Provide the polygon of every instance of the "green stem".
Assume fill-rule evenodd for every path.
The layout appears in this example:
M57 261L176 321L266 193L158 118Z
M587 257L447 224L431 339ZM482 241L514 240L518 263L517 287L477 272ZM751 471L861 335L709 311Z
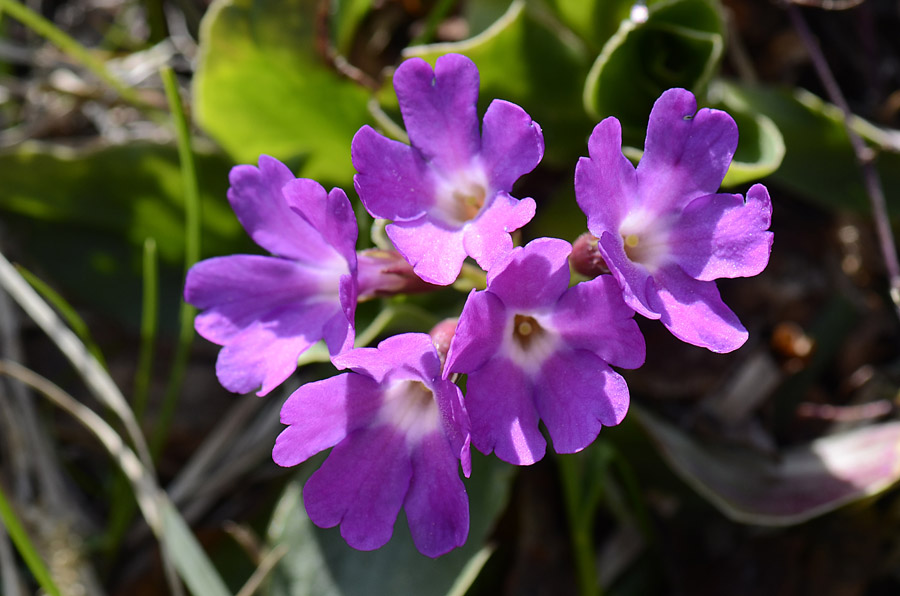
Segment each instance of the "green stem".
M593 524L584 522L585 512L582 506L581 476L576 455L560 455L556 457L569 526L580 594L584 596L600 596L603 591L598 582L592 533Z
M96 76L115 90L123 99L139 108L146 110L153 108L142 99L135 90L129 87L116 78L107 68L104 62L95 57L91 52L47 19L15 0L0 0L0 11L4 11L39 35L45 38L69 56L82 64Z
M200 203L195 164L191 148L190 133L173 71L168 67L163 67L160 72L176 129L178 149L181 167L185 206L185 274L200 259ZM151 451L154 457L158 456L165 442L176 408L194 337L193 321L197 309L182 300L179 315L179 335L169 380L164 397L159 419L151 440Z
M133 400L135 415L140 421L146 412L153 361L153 353L157 335L158 309L158 271L157 248L155 239L147 238L144 243L143 260L143 287L141 325L141 341L137 369L135 375Z
M61 592L54 582L48 569L41 558L15 514L1 487L0 488L0 520L32 574L44 591L51 596L60 596Z

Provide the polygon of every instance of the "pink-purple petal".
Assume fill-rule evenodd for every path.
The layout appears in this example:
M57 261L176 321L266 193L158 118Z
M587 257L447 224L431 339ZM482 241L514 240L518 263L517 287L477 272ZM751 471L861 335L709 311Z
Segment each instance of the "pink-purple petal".
M642 204L648 211L661 214L682 208L694 199L717 191L729 167L738 142L738 131L735 122L726 112L705 108L698 111L694 95L685 89L669 89L663 93L653 106L649 119L644 153L637 168L638 185Z
M341 535L351 547L361 550L375 550L390 541L396 519L408 491L412 474L412 466L405 437L388 425L357 430L335 446L324 463L309 479L303 489L303 498L310 520L319 527L328 528L340 524Z
M413 267L414 272L424 281L437 285L448 285L453 283L460 273L466 254L463 244L464 230L450 227L432 220L427 215L411 221L396 221L386 227L386 232L396 248Z
M276 159L264 155L259 158L259 168L249 165L240 165L233 168L229 174L230 186L227 197L237 217L254 242L274 255L312 263L327 259L334 251L306 221L291 210L283 194L282 187L295 178L288 168ZM324 200L325 190L319 185L316 198Z
M625 252L622 238L617 233L603 232L598 241L598 249L622 289L625 302L638 313L650 319L659 319L659 314L651 305L648 295L648 290L654 289L653 280L645 267L630 260Z
M518 200L502 192L497 194L489 204L485 206L476 219L468 223L464 228L463 242L466 253L470 256L484 269L489 271L496 262L512 250L514 244L509 234L527 224L534 216L536 207L533 199L529 198Z
M467 493L457 471L458 461L441 432L433 432L423 437L419 445L413 448L411 455L412 463L412 477L404 505L410 531L415 545L422 554L434 558L464 544L468 535L469 523L469 513Z
M535 385L535 401L541 417L551 437L555 451L559 453L574 453L582 450L594 441L602 427L616 425L624 419L629 403L628 388L623 378L612 370L601 358L585 350L559 350L545 362Z
M768 264L774 234L767 231L771 222L771 202L764 186L757 184L749 190L746 201L739 195L719 194L709 195L696 199L687 206L677 224L673 226L670 242L674 258L686 273L694 278L707 281L722 278L746 277L759 274Z
M331 355L340 354L352 348L355 340L355 312L357 304L358 290L357 278L353 275L348 274L341 277L339 284L339 299L342 316L334 315L325 325L323 331L323 338Z
M540 308L556 302L568 286L570 278L568 258L572 248L568 242L554 238L539 238L522 247L517 247L504 259L496 264L488 273L487 279L489 290L500 298L508 309L525 310Z
M277 437L272 458L278 465L287 467L296 465L325 449L332 447L344 439L348 434L369 423L382 402L382 392L377 382L363 375L344 373L327 379L303 385L286 400L281 411L281 422L289 426Z
M660 320L672 334L685 342L705 348L718 353L726 353L736 350L746 342L748 333L734 313L723 303L715 282L696 280L684 273L678 265L672 265L661 269L654 274L658 291L650 297L652 305L660 312Z
M471 455L470 451L471 429L469 417L463 399L462 393L456 384L446 379L435 379L432 389L441 420L443 434L450 447L455 458L460 462L464 475L468 478L471 473Z
M323 323L335 315L336 305L325 303L306 305L301 303L274 310L256 319L231 338L219 353L216 365L216 374L222 385L231 392L245 393L258 389L257 394L263 396L286 380L296 370L298 357L323 336Z
M622 138L621 125L616 118L610 117L597 124L588 140L589 158L580 158L576 166L575 177L576 201L587 217L588 228L597 238L605 231L617 233L628 209L638 201L636 169L622 152Z
M544 150L544 142L540 126L518 105L502 100L493 100L484 115L481 145L481 162L494 189L510 192L515 181L520 177L532 171L542 159Z
M205 311L196 318L195 325L197 332L210 341L222 345L257 318L285 305L299 303L316 294L316 290L323 282L322 272L285 259L258 255L233 255L204 260L196 264L189 270L185 285L185 301Z
M477 109L479 82L478 69L470 59L458 54L449 54L438 58L433 71L430 65L420 58L414 58L404 61L397 69L394 76L394 84L405 126L412 146L419 150L425 158L438 169L445 172L453 172L466 167L479 152L481 147Z
M493 452L500 459L516 465L529 465L541 459L545 455L546 443L538 427L539 418L532 396L533 389L531 379L526 376L520 368L502 356L497 356L476 371L469 374L467 382L466 407L470 417L472 432L472 442L478 450L487 455Z
M291 209L305 219L332 249L354 268L356 264L356 245L358 230L355 214L346 193L338 187L326 194L321 186L312 179L295 179L288 182L283 189L285 199Z
M467 373L477 370L498 353L503 341L503 335L507 318L506 309L500 299L490 292L472 290L467 298L448 352L444 370L444 378L455 372Z
M634 312L623 300L621 291L615 279L610 275L602 275L592 280L582 282L568 289L557 304L551 317L555 331L561 335L570 349L589 350L611 365L632 369L640 367L645 361L645 340L633 318Z
M407 333L389 337L378 344L377 348L360 348L349 351L333 359L335 365L341 368L348 368L371 377L380 383L389 380L429 380L441 377L441 363L428 334L420 333Z
M374 217L393 220L410 220L421 216L434 202L434 179L429 167L417 150L405 144L386 138L367 125L357 132L351 143L351 155L353 164L358 173L354 176L354 186L368 212Z

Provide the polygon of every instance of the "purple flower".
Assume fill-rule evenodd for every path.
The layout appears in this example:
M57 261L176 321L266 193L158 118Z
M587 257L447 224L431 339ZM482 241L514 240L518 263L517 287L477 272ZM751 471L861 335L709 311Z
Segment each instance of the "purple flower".
M723 302L713 279L753 276L767 266L773 239L770 227L772 205L766 188L758 183L750 188L745 201L741 195L717 193L737 146L738 132L734 120L725 112L707 108L697 111L694 95L683 89L669 89L656 101L650 116L643 156L636 170L621 152L621 125L615 118L609 117L596 126L588 142L590 158L580 158L575 172L576 201L587 216L589 230L598 240L598 250L621 287L627 304L643 316L659 320L680 340L718 352L734 351L746 341L748 334L736 316Z
M354 371L304 385L288 398L281 412L281 421L290 426L279 435L272 455L277 464L291 467L330 447L334 447L322 466L311 476L302 493L309 517L319 527L341 526L341 534L350 546L364 551L379 548L389 541L400 509L404 507L412 537L419 551L430 557L439 556L465 543L469 527L468 498L457 469L460 461L467 478L470 472L469 424L459 388L441 377L441 362L430 337L426 334L412 333L387 338L376 348L354 349L334 359L336 365Z
M535 214L535 202L529 198L518 200L508 194L517 178L533 170L543 156L543 138L540 128L518 105L495 99L486 112L480 135L476 106L479 84L478 68L465 56L452 54L438 58L434 71L422 58L409 59L399 66L394 76L394 84L411 145L389 140L365 125L352 139L352 159L357 172L354 185L365 207L374 217L393 220L385 231L422 280L443 286L455 281L467 254L485 269L513 247L509 233L525 225Z
M244 393L259 388L258 394L263 396L284 381L296 369L298 357L314 343L324 338L332 355L351 348L354 340L354 316L358 294L356 245L358 223L345 192L336 188L329 193L313 180L295 178L285 165L270 157L261 156L258 168L244 164L231 169L228 198L236 215L253 240L275 256L235 255L209 259L196 264L187 274L184 299L204 311L194 319L198 334L222 347L215 367L219 380L228 390Z
M618 424L627 412L629 397L626 381L608 365L634 369L644 362L645 345L630 308L624 302L614 280L608 274L568 288L570 274L567 261L572 246L560 239L542 238L515 249L489 271L487 290L471 292L463 309L447 358L444 374L467 373L466 407L471 417L473 445L486 454L494 451L499 458L514 464L530 464L542 458L547 444L537 425L542 419L558 453L578 452L593 442L602 427Z

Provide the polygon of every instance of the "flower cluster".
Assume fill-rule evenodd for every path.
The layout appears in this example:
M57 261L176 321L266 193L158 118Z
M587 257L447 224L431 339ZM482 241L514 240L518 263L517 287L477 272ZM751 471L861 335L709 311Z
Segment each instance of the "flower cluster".
M770 197L759 183L744 196L717 192L737 147L737 127L723 111L697 108L693 94L680 88L664 92L651 111L643 157L636 169L622 153L620 123L611 117L596 125L575 171L576 200L586 215L588 232L573 244L559 238L540 238L515 248L512 234L535 216L535 200L511 196L514 183L537 166L544 152L542 130L521 107L501 100L491 102L480 126L476 109L479 81L477 67L463 55L439 57L434 68L421 59L406 60L393 78L410 144L390 140L366 125L351 140L355 190L371 216L392 221L385 230L395 250L356 250L357 223L346 192L294 177L282 163L264 155L257 166L237 166L231 173L228 199L251 238L272 256L236 255L201 261L188 274L184 298L202 310L195 327L203 337L221 346L216 375L230 391L268 393L293 374L300 354L322 339L341 375L301 385L285 402L280 419L287 427L278 438L272 455L277 464L291 467L328 448L332 452L303 488L308 517L320 527L338 526L348 544L363 551L381 547L390 539L400 508L404 509L415 545L424 554L435 558L464 543L468 533L468 498L458 470L470 476L470 445L513 464L530 465L544 457L547 442L538 425L542 421L557 453L574 453L592 444L602 427L619 424L628 410L629 392L625 379L611 367L634 369L644 364L645 344L633 314L659 320L680 340L718 352L734 351L747 340L747 332L718 294L716 278L758 275L767 265L772 243ZM470 291L456 323L442 323L430 334L408 333L386 338L376 347L353 347L357 301L453 284L469 256L486 272L486 287ZM591 279L573 284L570 265ZM465 396L455 382L466 374Z

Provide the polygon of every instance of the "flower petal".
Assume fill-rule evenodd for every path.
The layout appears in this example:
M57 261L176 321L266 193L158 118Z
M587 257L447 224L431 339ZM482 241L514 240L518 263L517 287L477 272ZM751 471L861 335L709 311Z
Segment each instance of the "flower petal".
M508 309L532 310L554 305L568 286L570 278L568 258L572 248L568 242L555 238L538 238L525 246L516 248L504 259L491 268L487 276L488 291L498 296Z
M330 354L334 355L342 353L352 348L355 340L355 312L357 304L358 286L356 277L348 274L341 277L339 288L339 297L341 308L341 314L335 314L323 327L323 337Z
M672 253L676 261L689 276L707 281L719 278L747 277L759 274L767 265L773 241L773 233L767 231L771 222L772 205L766 187L757 183L748 191L746 203L741 195L719 194L709 195L696 199L686 207L680 219L673 227L670 242Z
M538 414L532 398L532 383L520 369L504 357L498 355L476 371L469 374L467 382L466 405L472 426L472 441L478 450L487 455L493 452L501 459L516 465L529 465L543 458L546 448L546 442L538 428Z
M518 200L501 191L496 195L490 204L483 209L476 219L465 225L463 241L465 250L484 270L490 270L493 264L512 250L514 244L509 234L527 224L535 214L535 201L530 198Z
M277 309L266 314L245 327L241 332L230 339L220 352L216 364L216 374L221 384L230 391L244 394L259 388L258 395L265 395L289 377L296 370L298 357L323 336L323 324L335 316L343 316L336 305L325 303L314 303L309 305L301 304Z
M255 243L275 255L290 258L313 264L329 258L335 253L310 224L291 210L282 192L283 186L295 178L288 168L274 158L264 155L259 158L259 168L248 165L240 165L233 168L229 174L230 186L227 197L239 220ZM326 192L320 185L310 200L315 201L325 201Z
M448 54L437 59L433 72L430 65L420 58L412 58L403 62L397 69L394 76L394 84L405 126L412 146L419 150L425 158L439 170L450 173L466 168L480 151L481 143L476 105L479 87L479 76L477 66L468 58L458 54Z
M295 391L285 402L281 411L281 422L290 426L279 434L273 450L273 459L278 465L286 467L299 464L322 450L332 447L344 439L351 432L368 424L382 403L382 393L379 384L370 378L359 374L345 373L319 381L307 383Z
M691 278L676 265L671 265L660 269L653 275L658 291L650 295L651 304L661 313L660 320L671 333L683 341L720 353L732 352L742 346L748 338L748 333L736 316L722 301L718 289L714 281L701 281Z
M696 111L696 100L689 91L682 89L669 89L663 93L654 105L649 118L644 154L637 168L637 175L642 204L650 212L659 214L679 210L694 199L717 191L732 160L738 141L738 131L735 122L726 112L707 108Z
M582 282L568 289L557 304L552 317L552 324L571 349L588 350L609 364L631 369L640 367L645 361L645 340L633 318L634 312L623 300L621 290L612 275L602 275L592 280Z
M350 368L355 371L363 373L373 378L380 383L389 380L420 380L429 382L441 376L441 363L429 335L424 333L406 333L389 337L378 344L377 348L360 348L349 351L340 356L334 358L335 365L341 368Z
M494 99L488 108L484 117L481 144L481 162L486 171L488 179L495 190L510 192L513 185L519 177L532 171L542 159L544 148L544 142L540 126L518 105L502 100Z
M348 321L339 301L326 299L334 290L339 273L309 267L297 262L279 258L253 255L235 255L204 260L192 267L188 274L185 286L185 300L203 310L195 319L195 328L200 335L212 342L224 346L217 363L217 373L222 384L231 391L248 392L262 386L259 394L263 395L285 380L296 368L297 357L325 334L322 326L336 318L343 323L344 334L352 333L352 324Z
M351 143L352 162L358 173L354 176L354 186L368 212L374 217L393 220L410 220L421 216L434 202L434 181L428 166L417 150L405 144L388 139L366 125L357 132Z
M615 117L609 117L600 122L594 129L588 141L589 158L580 158L576 166L575 177L575 190L577 203L587 217L587 226L594 236L598 237L605 231L617 233L628 209L637 201L637 179L635 168L622 152L622 138L621 125Z
M535 384L535 403L542 419L552 439L556 453L574 453L582 450L594 441L602 427L616 425L624 419L629 403L628 388L623 378L612 370L602 359L585 350L562 350L557 352L546 361Z
M341 188L335 188L326 195L323 187L313 180L307 179L295 179L288 182L283 189L285 199L292 210L303 217L322 237L349 265L352 271L356 268L356 245L358 233L358 226L354 211L346 194Z
M341 534L350 546L359 550L375 550L390 541L396 519L408 491L412 472L412 467L405 437L389 426L356 430L333 449L324 463L308 480L303 490L303 498L310 520L319 527L328 528L340 524Z
M469 528L469 516L468 497L458 472L458 461L442 434L435 432L424 436L420 444L412 452L412 477L404 506L413 540L418 550L427 556L435 558L465 544Z
M444 378L448 377L451 373L470 373L481 367L496 354L502 345L507 316L507 312L501 300L490 292L472 290L467 298L461 314L448 352L444 369Z
M438 379L431 387L434 393L434 397L440 414L443 434L453 452L454 457L459 460L465 476L469 477L471 473L470 434L470 422L461 391L455 383L445 379Z
M433 221L427 215L408 222L395 222L386 226L386 232L396 248L413 267L414 272L424 281L438 285L448 285L453 283L458 276L466 256L462 241L464 233L463 229L454 229Z
M632 262L625 253L623 240L618 233L603 232L598 241L598 248L611 272L616 279L622 289L625 302L638 313L648 318L659 319L659 314L653 308L648 299L648 291L653 283L650 274L644 266Z

